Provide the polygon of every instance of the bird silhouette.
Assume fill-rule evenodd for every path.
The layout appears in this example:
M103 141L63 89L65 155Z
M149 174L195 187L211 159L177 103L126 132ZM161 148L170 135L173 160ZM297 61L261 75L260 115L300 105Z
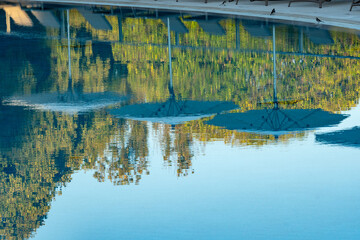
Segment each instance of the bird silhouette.
M275 12L275 8L273 8L270 14L271 15L273 15Z
M321 20L317 17L316 16L316 21L319 23L324 21Z

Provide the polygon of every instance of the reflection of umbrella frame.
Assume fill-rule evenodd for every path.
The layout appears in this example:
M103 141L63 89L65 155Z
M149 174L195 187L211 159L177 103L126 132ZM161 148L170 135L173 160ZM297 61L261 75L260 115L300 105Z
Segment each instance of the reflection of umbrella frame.
M43 93L5 99L4 103L8 105L19 106L26 106L30 108L42 110L47 110L51 111L67 113L72 114L80 112L86 112L101 108L118 103L124 101L124 97L119 95L115 93L108 92L94 93L86 93L74 91L72 84L71 56L70 49L70 33L69 14L69 10L67 10L67 37L68 59L68 67L69 71L68 88L67 92Z
M253 110L241 113L231 113L219 115L208 121L207 124L223 127L231 130L235 130L253 132L267 134L278 135L293 131L300 131L337 124L348 116L340 114L335 114L318 109L280 109L279 106L280 102L277 97L276 82L277 79L276 74L276 61L275 38L275 27L273 24L273 63L274 79L273 102L274 106L272 109L258 110Z
M211 116L215 114L220 112L227 111L237 108L235 104L229 102L215 101L208 102L204 101L177 100L173 97L170 97L167 101L158 103L146 103L124 106L120 108L109 111L115 116L125 118L142 121L157 122L172 124L179 124L183 122L189 121Z
M170 95L167 101L158 103L147 103L124 106L120 108L111 110L111 114L112 114L118 117L127 118L137 120L155 122L161 122L171 124L179 124L183 122L189 121L211 116L217 113L232 110L238 108L238 106L231 102L219 101L201 101L179 100L176 99L173 87L172 70L172 66L170 32L171 34L170 25L170 21L167 17L168 33L169 64L170 80L168 87Z
M213 125L226 128L226 129L275 135L279 135L294 131L300 131L312 129L320 127L333 125L338 123L347 117L341 114L335 114L324 111L320 109L277 109L252 110L241 113L233 113L217 115L216 117L211 120L207 121L207 124Z

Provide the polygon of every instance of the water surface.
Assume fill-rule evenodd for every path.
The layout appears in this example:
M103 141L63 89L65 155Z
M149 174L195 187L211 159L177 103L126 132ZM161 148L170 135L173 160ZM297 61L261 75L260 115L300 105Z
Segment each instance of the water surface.
M335 142L318 136L360 126L360 109L358 103L360 87L360 40L357 32L316 25L305 26L230 17L136 9L98 7L94 8L52 6L25 8L4 5L0 11L0 144L0 239L288 239L359 239L360 210L359 141L358 133L351 134L351 144L344 138ZM219 126L209 123L225 110L240 113L256 110L273 110L276 105L283 111L321 109L329 114L342 114L344 120L322 125L317 118L309 119L309 126L293 130L267 131ZM175 107L146 115L144 110L135 110L130 114L117 114L113 110L127 109L131 106L168 103L173 98L175 106L183 106L185 101L208 106L215 102L226 102L228 109L198 109L196 114L183 113ZM275 39L277 104L274 103L273 39ZM168 41L168 22L170 26L171 70ZM172 121L178 117L175 112L180 112L181 123Z

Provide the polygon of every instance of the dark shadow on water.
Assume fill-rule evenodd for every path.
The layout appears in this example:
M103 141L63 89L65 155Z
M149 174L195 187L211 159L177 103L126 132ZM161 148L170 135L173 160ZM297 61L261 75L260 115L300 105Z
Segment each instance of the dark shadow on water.
M350 129L333 132L321 134L316 134L316 141L320 143L325 144L343 146L354 147L359 148L360 146L360 127L355 127Z

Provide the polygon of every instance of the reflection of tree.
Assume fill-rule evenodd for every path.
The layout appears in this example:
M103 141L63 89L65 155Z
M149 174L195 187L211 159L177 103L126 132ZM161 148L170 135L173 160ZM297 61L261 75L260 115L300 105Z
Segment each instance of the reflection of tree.
M37 158L37 162L28 162L28 156L21 158L23 152L19 151L12 155L19 157L15 163L9 156L0 156L0 211L2 222L0 225L0 235L5 236L5 239L24 239L29 237L32 232L42 225L47 213L50 208L50 203L56 192L56 183L52 180L57 171L56 168L43 159Z
M147 140L148 136L148 131L147 126L145 123L134 121L129 121L121 120L118 126L118 133L114 138L109 145L105 155L101 158L98 158L96 164L91 168L96 170L94 177L100 181L104 181L107 174L107 178L116 185L123 185L133 183L138 184L143 174L149 174L148 168L148 144Z
M159 137L163 154L163 158L166 166L176 166L177 176L184 176L188 175L192 165L192 161L193 153L192 149L193 141L193 137L192 133L188 132L180 125L173 127L169 126L171 125L153 124Z
M6 120L14 124L6 123L4 119L0 118L1 126L5 126L8 130L5 135L0 134L0 215L2 219L0 226L0 235L4 235L8 239L21 239L28 238L43 222L50 208L51 201L66 183L70 181L74 169L78 169L86 162L92 162L101 157L114 127L112 120L103 113L70 116L51 112L37 112L21 110L17 107L1 106L1 116L7 115Z
M71 169L66 166L61 151L56 150L53 146L54 142L46 142L46 130L42 124L35 119L28 118L27 126L21 125L19 127L25 127L21 136L13 137L10 136L10 139L15 139L19 145L15 144L10 145L6 144L1 146L0 167L0 214L2 221L0 229L0 233L7 239L24 239L29 237L43 222L50 207L51 200L55 197L57 188L63 185L70 180ZM0 138L0 142L7 142L9 138ZM17 122L20 118L8 119ZM14 129L14 133L20 132ZM41 126L37 126L38 122Z
M154 126L155 128L158 132L159 137L163 153L163 158L167 166L171 166L172 164L170 157L171 159L171 154L173 150L172 144L172 140L170 134L171 134L170 125L163 125L163 128L161 133L159 133L161 125L157 123L155 123Z
M188 171L192 164L191 159L193 156L193 154L191 150L192 138L192 134L188 132L184 132L181 128L177 128L175 132L174 150L177 154L177 175L180 176L184 176L188 174Z
M190 132L196 137L193 137L204 143L209 142L216 140L221 140L228 144L235 146L257 146L259 147L271 143L279 143L286 144L292 138L303 138L306 134L305 132L293 133L286 134L276 137L273 135L266 135L247 132L241 132L233 130L229 130L214 126L205 124L201 121L193 121L195 122L190 122L182 126L184 131Z

